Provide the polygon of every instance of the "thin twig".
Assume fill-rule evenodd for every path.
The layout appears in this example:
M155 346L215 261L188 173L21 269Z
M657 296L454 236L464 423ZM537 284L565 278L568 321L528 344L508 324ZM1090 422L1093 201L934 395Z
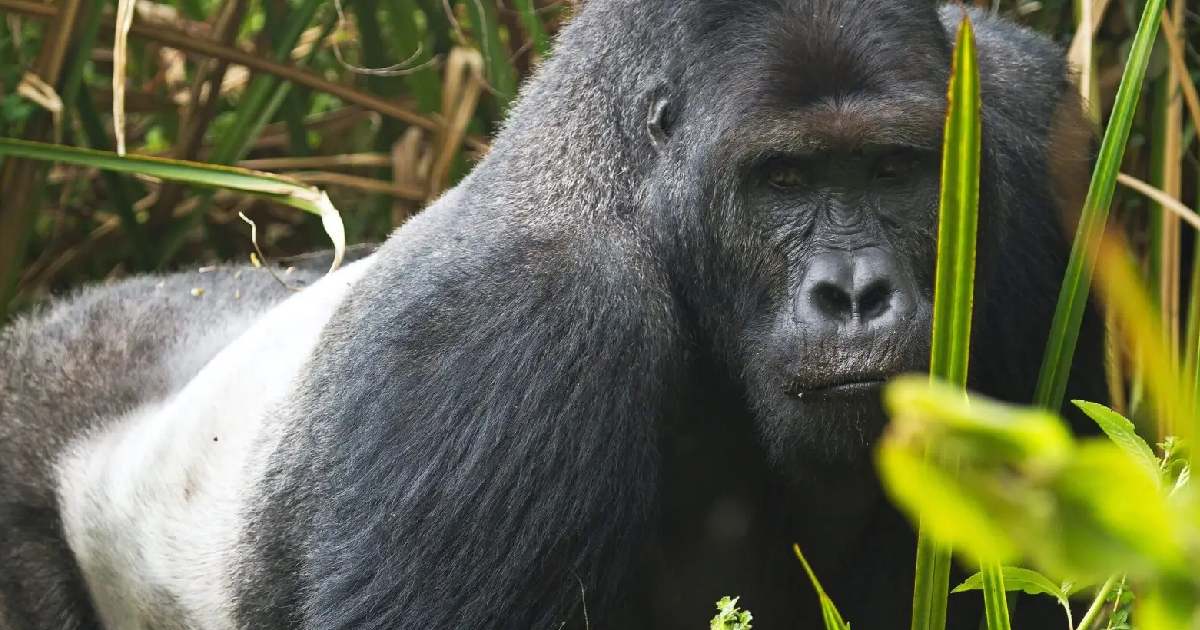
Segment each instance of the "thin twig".
M1118 182L1148 197L1155 202L1168 209L1195 228L1200 231L1200 215L1188 208L1172 196L1161 190L1152 186L1141 180L1123 173L1118 173L1117 178Z
M261 264L262 268L266 269L270 274L281 286L290 291L295 292L299 292L300 288L290 286L279 276L263 253L257 241L257 227L255 222L249 218L242 211L238 211L238 216L251 227L251 242Z
M117 155L126 155L125 104L125 94L127 70L128 36L133 22L137 0L118 0L114 34L112 79L113 91L112 112Z
M358 189L363 191L390 195L397 198L413 201L422 201L426 198L424 191L410 186L401 186L393 183L371 178L323 171L289 172L288 177L310 184L332 185Z
M1178 38L1178 32L1168 11L1164 10L1162 14L1161 30L1168 45L1170 61L1182 92L1195 128L1200 130L1200 96L1198 96L1196 87L1191 81L1183 51L1183 47Z
M237 163L240 167L256 170L269 171L303 169L318 169L342 167L369 167L374 168L390 166L392 162L390 157L381 153L354 153L348 154L296 157L266 158L244 160Z
M339 41L335 37L332 44L334 56L341 65L353 73L370 76L406 76L433 66L438 62L438 57L434 56L423 62L413 65L409 65L420 58L424 51L423 42L418 41L416 51L405 60L389 66L377 68L359 66L349 63L344 57ZM345 14L342 0L335 0L334 5L338 20L338 33L345 32L348 28L349 20Z

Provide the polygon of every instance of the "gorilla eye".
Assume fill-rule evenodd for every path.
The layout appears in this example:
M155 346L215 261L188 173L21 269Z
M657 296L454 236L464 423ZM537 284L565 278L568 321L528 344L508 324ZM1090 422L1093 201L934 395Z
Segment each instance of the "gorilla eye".
M919 157L916 152L909 150L898 150L889 153L879 158L874 165L872 176L875 180L888 183L898 182L906 178L915 170Z
M807 180L805 173L800 164L789 160L773 160L766 165L766 178L769 184L776 188L783 189L793 189L803 186Z

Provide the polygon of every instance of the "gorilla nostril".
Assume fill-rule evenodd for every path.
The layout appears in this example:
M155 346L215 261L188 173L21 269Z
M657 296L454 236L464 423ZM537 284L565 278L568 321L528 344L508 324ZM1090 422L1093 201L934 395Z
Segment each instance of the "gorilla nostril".
M895 257L878 246L853 250L834 250L822 252L811 259L802 277L793 302L793 319L813 331L835 338L840 335L855 335L870 328L879 332L896 329L913 308L915 297Z
M848 319L853 313L853 302L851 296L842 288L830 282L820 282L812 288L811 299L818 310L826 316L839 321Z
M867 286L858 297L858 311L860 318L864 321L870 321L883 315L891 308L893 289L890 282L884 279L880 279Z

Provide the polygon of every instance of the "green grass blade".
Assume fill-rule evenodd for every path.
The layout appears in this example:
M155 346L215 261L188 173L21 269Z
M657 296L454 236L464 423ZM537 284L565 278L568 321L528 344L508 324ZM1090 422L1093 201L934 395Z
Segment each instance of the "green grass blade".
M5 138L0 138L0 157L7 156L53 162L58 162L118 172L133 173L184 183L214 188L226 188L269 199L319 216L334 243L335 251L334 267L338 266L345 248L345 238L340 216L325 194L314 188L280 176L239 168L145 156L121 155L109 152Z
M530 38L539 57L543 59L548 57L550 50L550 40L546 33L536 7L533 0L514 0L514 5L519 13L521 23Z
M949 547L938 544L921 529L918 534L916 564L917 568L914 583L912 629L917 630L941 630L945 628L950 566L951 551Z
M980 137L979 87L971 23L964 17L960 30L954 58L954 72L951 78L943 154L938 234L938 251L934 299L930 375L958 385L966 385L975 275L975 251L978 217Z
M1067 266L1039 375L1035 398L1037 404L1057 411L1062 405L1081 323L1086 309L1095 262L1095 254L1103 234L1116 182L1116 176L1123 157L1142 87L1147 65L1159 27L1160 16L1165 0L1147 0L1133 42L1085 201Z
M1079 630L1089 630L1094 627L1095 623L1100 617L1102 613L1108 596L1118 581L1118 576L1111 576L1104 582L1098 590L1092 602L1084 616L1076 627Z
M411 59L410 66L415 69L402 77L406 93L415 99L422 112L438 112L441 108L441 78L435 66L429 65L430 60L439 52L435 38L446 34L436 32L436 24L429 24L429 18L422 13L422 19L418 20L419 7L414 0L392 0L381 5L391 27L391 37L398 47L397 58L402 59Z
M938 254L936 271L930 375L964 387L967 377L975 269L975 249L978 219L979 164L981 128L978 73L971 22L964 16L958 34L948 95L949 104L945 128L938 233ZM912 626L913 630L942 630L945 626L949 582L950 550L934 541L922 527L918 536L916 575L914 587Z
M1007 604L1003 570L1000 564L988 563L982 567L983 591L985 606L985 616L988 630L1009 630L1011 626Z
M501 39L499 22L494 3L477 0L467 0L466 5L472 26L477 30L480 51L484 58L487 78L493 91L492 95L502 115L506 112L517 91L517 81L516 72L508 57L508 53Z
M1200 401L1200 248L1196 248L1193 254L1186 325L1183 346L1184 365L1186 377L1189 381L1189 395L1194 405ZM1200 181L1199 173L1196 181Z
M241 96L234 121L217 141L213 151L207 158L210 162L225 165L232 164L244 157L258 137L262 128L276 114L293 85L272 75L255 76ZM289 10L284 21L273 32L273 55L277 61L288 63L292 50L322 4L320 0L303 0L300 5ZM197 208L191 211L187 219L176 224L163 240L159 255L159 266L167 264L183 244L187 232L200 222L211 200L203 199ZM320 44L337 24L331 13L311 50L299 66L308 66L321 48ZM266 28L271 28L275 21L268 18Z
M145 193L135 181L125 178L112 171L104 170L101 176L109 193L108 201L114 208L134 250L138 268L144 270L153 270L153 251L144 229L138 221L134 202ZM87 143L91 148L99 150L111 150L112 146L99 115L89 98L76 99L76 106L80 126Z
M229 131L222 136L209 159L213 162L221 164L231 164L242 158L257 137L260 130L270 119L282 103L290 84L270 75L260 75L253 79L238 103L238 114ZM321 0L304 0L300 5L289 9L285 20L273 38L273 55L276 61L288 62L292 51L303 32L311 22L321 4Z
M274 197L285 197L299 190L312 189L279 176L239 168L174 160L155 157L130 155L122 156L109 152L5 138L0 138L0 155L71 164L119 172L132 173L209 187L234 189L251 194ZM310 209L302 205L296 205L302 209Z
M824 590L816 575L801 550L798 544L793 544L793 551L805 570L819 598L825 630L850 630L850 626L843 618L832 600Z

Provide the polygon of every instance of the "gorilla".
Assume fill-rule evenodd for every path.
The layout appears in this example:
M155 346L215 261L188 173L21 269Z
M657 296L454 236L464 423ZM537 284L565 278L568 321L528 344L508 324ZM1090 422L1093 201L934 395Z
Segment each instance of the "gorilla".
M965 13L976 25L983 98L982 202L971 387L1007 400L1029 401L1069 245L1065 231L1087 180L1093 144L1060 49L1043 37L988 14L910 0L588 0L561 34L554 53L525 87L490 152L462 182L368 255L329 275L298 271L310 284L293 294L248 267L138 278L78 291L8 325L0 344L0 627L25 630L78 629L703 628L722 594L739 594L760 628L817 627L816 599L789 547L799 542L855 628L906 626L911 602L913 531L882 497L869 455L885 421L878 394L887 377L927 368L942 130L953 35ZM1102 398L1100 337L1093 317L1082 333L1072 397ZM951 626L976 628L978 595L954 596Z

